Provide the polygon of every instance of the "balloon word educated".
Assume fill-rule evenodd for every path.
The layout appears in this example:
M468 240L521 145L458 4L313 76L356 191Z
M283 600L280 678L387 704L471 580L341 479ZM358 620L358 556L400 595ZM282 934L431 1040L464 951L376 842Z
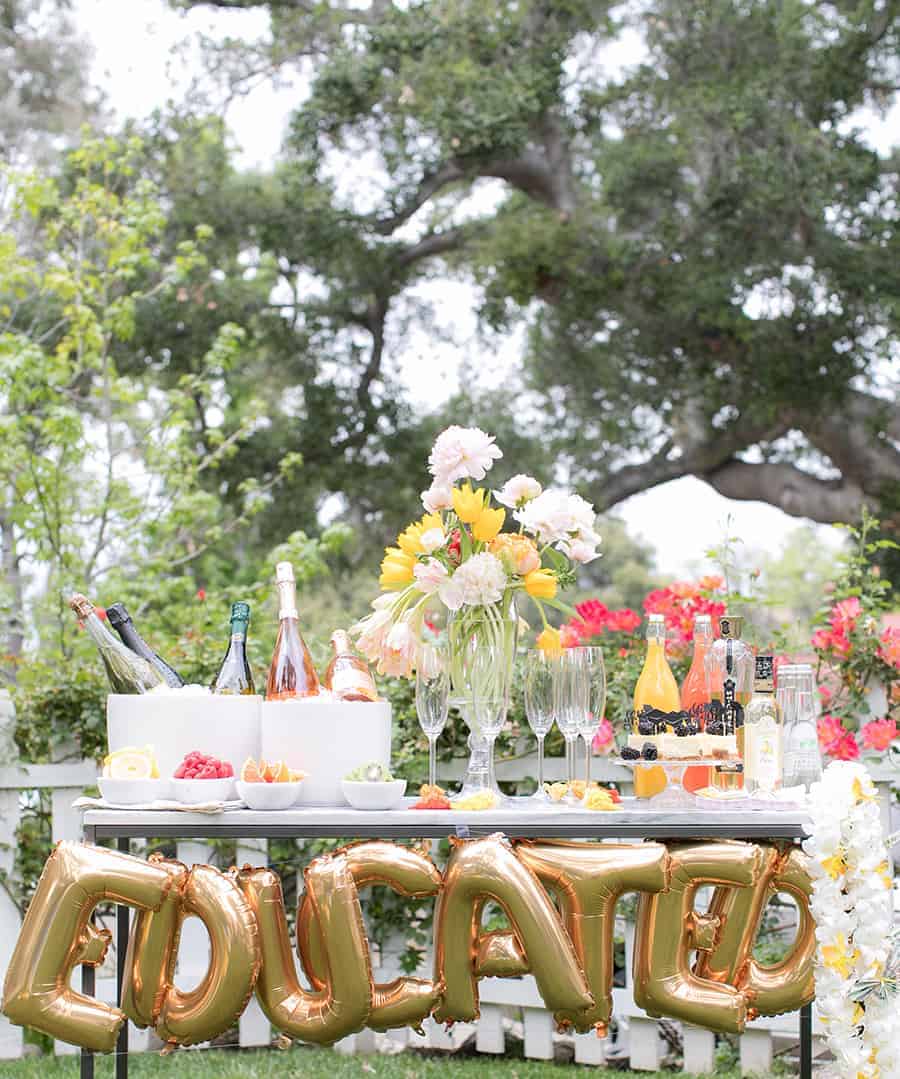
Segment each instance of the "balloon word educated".
M296 920L297 951L309 988L299 982L279 877L268 868L218 869L152 857L146 860L88 845L60 843L49 857L23 924L4 984L3 1013L11 1020L88 1049L111 1052L125 1020L153 1029L167 1044L188 1045L213 1039L234 1024L254 991L274 1028L298 1040L326 1045L368 1026L376 1030L419 1025L431 1014L440 1022L473 1021L479 1016L479 978L531 975L560 1028L605 1032L611 1013L615 905L622 894L639 892L633 969L635 1002L653 1016L668 1016L721 1032L740 1033L748 1018L793 1010L812 1000L815 936L808 903L811 887L803 854L796 848L738 842L616 844L510 840L498 835L454 842L444 872L419 851L382 841L363 842L317 858L308 865ZM382 884L405 896L436 900L433 977L374 982L358 890ZM111 934L92 925L92 911L102 901L134 907L120 1006L115 1008L69 988L74 966L102 964ZM791 895L799 908L800 926L788 953L775 966L760 965L751 951L767 900L777 892ZM203 920L210 937L210 965L199 985L186 992L173 985L181 926L190 914ZM500 904L510 928L484 933L480 919L486 902ZM699 889L713 890L704 913L695 909Z

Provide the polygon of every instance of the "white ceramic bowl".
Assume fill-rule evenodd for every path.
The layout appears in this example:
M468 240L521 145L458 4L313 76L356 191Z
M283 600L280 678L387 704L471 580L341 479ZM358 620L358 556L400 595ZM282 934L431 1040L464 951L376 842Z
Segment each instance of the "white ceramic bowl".
M407 780L399 779L387 782L351 781L344 779L341 783L342 791L346 800L353 808L361 810L390 810L400 803L405 793Z
M186 779L172 778L171 783L174 797L177 801L187 804L194 804L232 800L236 797L234 777L219 779Z
M251 809L264 811L271 810L283 810L292 807L297 801L303 781L283 783L249 782L238 780L236 785L238 796Z
M98 777L98 784L102 796L108 802L115 805L145 804L160 799L171 798L171 782L167 779L129 779Z

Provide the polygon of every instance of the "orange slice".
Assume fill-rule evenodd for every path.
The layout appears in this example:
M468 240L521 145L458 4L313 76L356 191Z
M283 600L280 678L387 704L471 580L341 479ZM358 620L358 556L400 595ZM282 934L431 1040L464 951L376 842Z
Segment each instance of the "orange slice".
M667 778L665 770L659 765L647 767L639 767L634 770L634 793L637 798L650 798L664 790L667 785Z
M248 758L244 763L241 769L239 777L242 782L253 783L263 782L264 778L262 772L265 766L265 762L261 760L258 766L256 761L252 758Z
M279 783L285 783L290 782L290 770L284 760L280 760L273 765L274 770L274 776L272 782Z
M301 770L295 770L291 769L289 773L290 782L299 782L306 778L306 773Z

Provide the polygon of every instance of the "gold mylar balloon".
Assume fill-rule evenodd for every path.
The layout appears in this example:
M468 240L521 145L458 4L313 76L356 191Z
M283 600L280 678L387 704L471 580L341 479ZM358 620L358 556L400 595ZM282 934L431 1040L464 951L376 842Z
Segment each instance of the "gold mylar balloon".
M437 894L441 886L441 875L431 860L415 850L380 841L372 841L349 846L338 852L344 857L357 889L381 883L402 895L426 897ZM441 995L442 987L430 981L401 976L387 983L374 983L372 1009L367 1024L370 1028L382 1031L393 1027L418 1026L431 1012ZM298 913L297 930L298 950L304 969L313 987L324 989L327 964L324 952L329 942L323 938L315 923L312 904L305 896Z
M166 1042L188 1045L210 1040L227 1030L240 1016L252 993L261 964L261 952L255 915L234 879L207 865L195 865L186 878L182 893L181 916L195 915L204 923L210 938L210 963L206 973L196 989L185 992L172 985L167 988L155 1026L157 1035Z
M479 1015L477 987L480 919L485 901L493 900L500 904L512 924L512 930L549 1010L581 1012L594 1004L570 941L560 922L550 898L532 872L520 862L508 842L498 836L453 844L435 914L435 982L444 981L444 996L434 1015L440 1022L471 1021Z
M719 918L723 926L714 951L698 953L695 971L700 977L734 985L744 990L751 1001L753 1012L763 1015L773 1015L796 1010L814 998L815 925L808 907L812 886L804 853L796 848L782 850L775 846L763 846L763 868L756 889L717 887L709 907L709 913ZM799 924L796 939L788 952L776 965L764 966L753 959L752 950L762 914L769 899L778 891L790 894L798 904Z
M27 912L7 973L4 986L3 1013L15 1023L30 1026L52 1037L92 1050L106 1052L114 1050L118 1033L126 1018L123 1012L68 988L73 967L80 962L95 966L103 962L110 935L95 930L88 924L94 907L100 901L123 903L145 911L159 909L173 884L170 876L159 867L119 852L62 841L49 856Z
M129 1019L141 1028L155 1026L165 998L173 983L182 922L182 894L188 875L187 867L183 863L151 857L150 861L170 876L171 886L161 906L155 911L141 911L134 917L127 947L120 1005Z
M764 851L755 844L720 842L707 842L694 845L673 845L669 847L669 885L665 892L641 895L638 907L634 960L634 1000L650 1015L671 1017L722 1033L741 1033L747 1018L748 994L730 985L700 978L690 969L690 952L715 950L721 920L715 915L699 915L694 908L698 888L710 885L728 885L750 889L757 886L764 861Z
M315 859L305 870L307 915L306 922L310 935L319 934L322 940L323 980L308 991L299 985L292 955L280 880L270 869L243 869L238 877L258 922L263 961L256 991L263 1011L275 1028L303 1041L327 1045L364 1027L372 1008L372 990L368 948L355 885L344 855L326 856Z
M605 1033L612 1009L613 948L616 901L627 892L659 893L666 887L667 849L661 844L622 845L568 842L541 842L521 841L516 846L518 857L558 899L563 921L594 998L594 1005L585 1011L557 1010L555 1017L558 1023L571 1023L582 1033L596 1026Z

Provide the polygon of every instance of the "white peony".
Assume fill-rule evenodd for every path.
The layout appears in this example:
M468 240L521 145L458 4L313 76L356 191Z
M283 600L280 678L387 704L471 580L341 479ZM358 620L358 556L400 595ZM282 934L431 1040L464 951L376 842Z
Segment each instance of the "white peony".
M554 489L542 493L514 513L515 519L521 523L526 531L536 536L541 543L562 544L577 540L595 547L600 541L600 536L594 531L595 513L592 505L578 495Z
M477 428L464 428L454 425L441 432L436 439L429 458L429 470L435 477L435 486L445 486L465 477L478 481L482 480L494 461L502 457L502 453L494 442L494 438Z
M499 503L511 509L521 508L527 502L539 496L542 492L542 485L534 478L524 474L517 474L505 483L500 491L495 490L493 494Z
M421 494L422 503L427 512L432 513L452 508L452 488L449 483L441 483L436 480L431 487Z
M430 554L444 545L447 540L442 529L438 527L429 529L422 533L420 540L423 550L426 554Z
M448 570L441 562L434 558L430 558L424 561L419 562L412 568L417 587L425 594L434 594L448 578Z
M439 595L443 603L451 610L458 610L462 605L473 606L485 605L497 602L501 599L507 583L507 578L500 559L486 551L473 556L461 564L452 576L439 587Z
M582 564L586 564L601 556L594 544L582 539L569 540L558 543L559 550L573 561ZM599 542L599 535L596 540Z

